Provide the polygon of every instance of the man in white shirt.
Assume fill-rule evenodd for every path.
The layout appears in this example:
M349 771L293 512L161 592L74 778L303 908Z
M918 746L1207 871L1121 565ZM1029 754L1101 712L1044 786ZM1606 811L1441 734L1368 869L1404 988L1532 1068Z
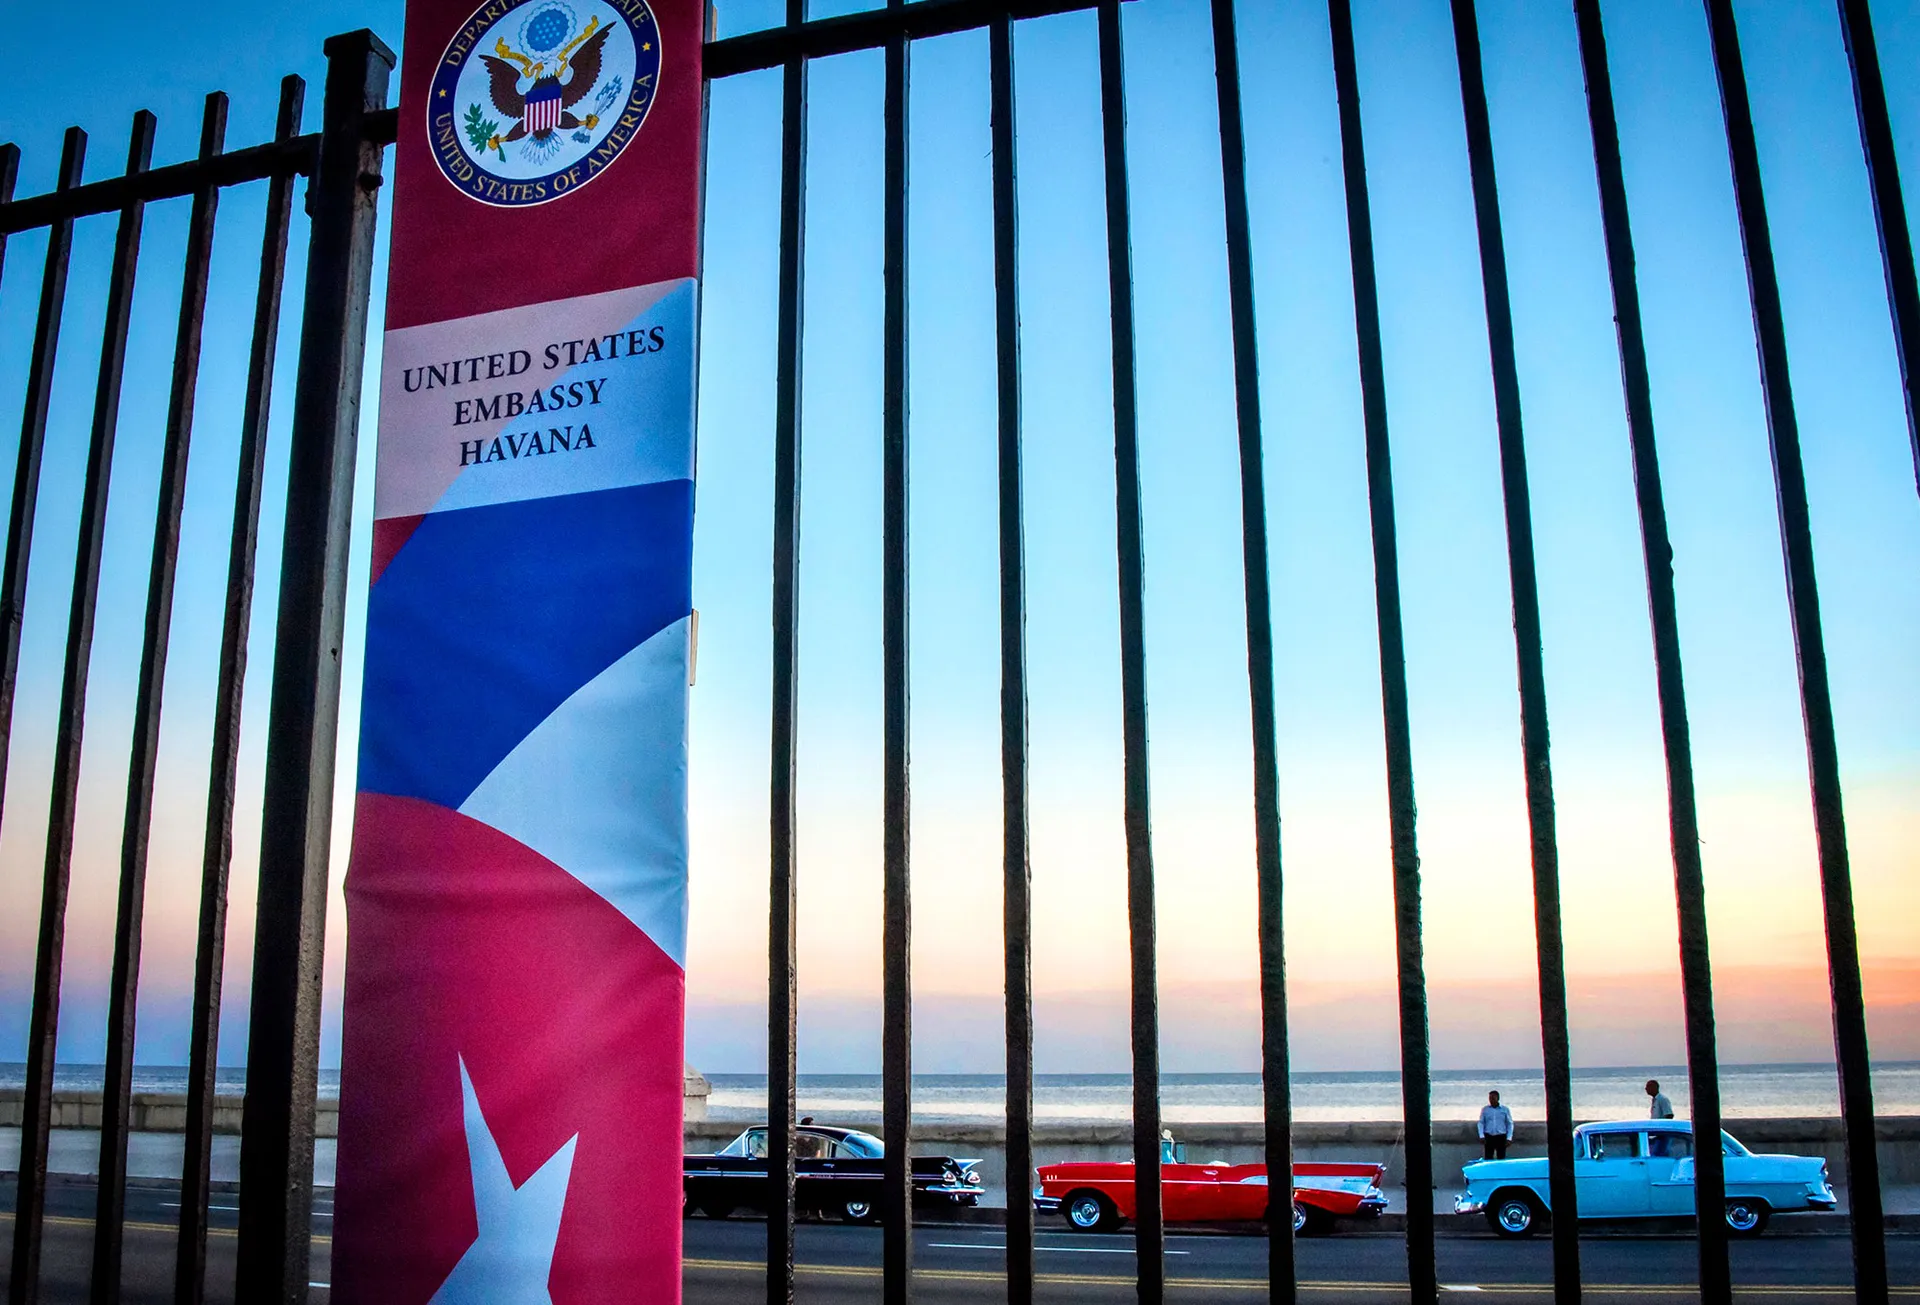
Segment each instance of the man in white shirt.
M1500 1103L1500 1093L1491 1090L1488 1095L1488 1105L1482 1108L1479 1116L1478 1131L1483 1147L1483 1159L1504 1159L1514 1130L1511 1112Z
M1673 1107L1668 1097L1661 1093L1659 1083L1655 1080L1648 1080L1646 1084L1646 1092L1650 1099L1650 1119L1674 1119Z

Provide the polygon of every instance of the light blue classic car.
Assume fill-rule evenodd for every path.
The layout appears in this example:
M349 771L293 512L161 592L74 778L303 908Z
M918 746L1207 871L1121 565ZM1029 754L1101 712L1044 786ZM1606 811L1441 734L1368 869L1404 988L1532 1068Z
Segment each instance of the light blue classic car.
M1577 1204L1581 1219L1620 1219L1691 1216L1696 1211L1692 1124L1678 1120L1637 1120L1583 1124L1574 1133ZM1823 1158L1755 1154L1723 1131L1727 1227L1736 1236L1759 1236L1773 1213L1835 1209L1836 1200ZM1462 1167L1468 1189L1454 1201L1456 1214L1484 1213L1496 1234L1515 1238L1531 1236L1551 1208L1546 1158L1476 1161Z

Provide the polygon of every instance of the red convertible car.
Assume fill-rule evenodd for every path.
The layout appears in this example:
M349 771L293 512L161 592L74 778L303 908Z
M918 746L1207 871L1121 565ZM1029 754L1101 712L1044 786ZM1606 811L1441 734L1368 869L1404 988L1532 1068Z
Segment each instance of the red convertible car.
M1185 1148L1168 1140L1163 1143L1162 1174L1163 1215L1166 1223L1264 1221L1271 1210L1265 1164L1186 1163ZM1134 1164L1127 1162L1070 1162L1039 1167L1034 1199L1037 1211L1063 1213L1071 1227L1088 1232L1110 1231L1135 1215ZM1338 1218L1377 1218L1388 1206L1379 1184L1385 1175L1385 1166L1368 1163L1301 1163L1294 1166L1292 1212L1295 1234L1310 1235L1330 1231Z

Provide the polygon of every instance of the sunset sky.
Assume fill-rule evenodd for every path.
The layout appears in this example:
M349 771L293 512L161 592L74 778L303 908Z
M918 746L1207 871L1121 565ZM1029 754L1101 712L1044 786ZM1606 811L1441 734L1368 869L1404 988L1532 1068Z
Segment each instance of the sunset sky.
M1829 1056L1823 944L1800 714L1743 266L1716 89L1698 8L1605 0L1675 553L1726 1060L1820 1060ZM1518 711L1484 321L1448 9L1440 0L1356 6L1400 531L1437 1066L1523 1066L1539 1059ZM1580 70L1569 7L1486 0L1480 6L1514 301L1545 624L1576 1063L1671 1063L1682 1056L1672 874L1643 577ZM1297 1064L1304 1069L1392 1068L1393 944L1372 575L1344 209L1325 10L1318 3L1244 4L1241 27L1276 605L1284 859ZM1146 550L1153 829L1159 875L1163 1039L1171 1070L1244 1070L1259 1064L1249 748L1238 492L1208 8L1198 0L1140 0L1125 7ZM1760 137L1811 496L1876 1057L1920 1059L1920 515L1863 164L1834 8L1823 0L1736 5ZM1043 1072L1122 1070L1127 1062L1110 372L1094 19L1087 14L1023 23L1017 33L1038 1063ZM997 562L986 41L982 33L917 44L912 63L912 677L916 1063L922 1070L992 1072L1001 1068ZM804 1073L878 1069L880 984L880 57L863 53L817 64L811 77L799 717L801 1068ZM689 1060L716 1073L763 1067L765 984L777 74L715 84L710 106L695 602L702 614L693 737ZM256 187L223 200L167 701L150 891L140 1057L184 1062L210 707L262 196ZM84 96L59 89L60 65L30 59L14 76L0 135L24 148L20 193L49 187L69 117L92 132L88 178L108 176L124 159L128 115L150 106L161 115L157 162L186 157L197 136L199 93L223 83L234 95L230 145L270 135L277 76L309 76L308 126L316 123L326 33L363 24L397 40L399 0L258 13L227 0L204 4L190 58L170 10L110 3ZM109 526L69 930L61 1059L96 1062L184 210L183 202L150 209ZM58 675L112 219L91 219L77 233L0 835L0 1061L23 1058ZM240 1059L294 336L284 331L237 832L224 1060ZM1874 7L1909 196L1920 188L1920 13ZM19 396L44 240L15 237L0 280L0 396ZM368 402L355 534L347 717L357 717L374 418ZM335 909L329 922L328 1054L334 1055L354 731L344 733ZM723 33L773 21L774 0L722 6ZM0 469L12 467L13 418L0 410Z

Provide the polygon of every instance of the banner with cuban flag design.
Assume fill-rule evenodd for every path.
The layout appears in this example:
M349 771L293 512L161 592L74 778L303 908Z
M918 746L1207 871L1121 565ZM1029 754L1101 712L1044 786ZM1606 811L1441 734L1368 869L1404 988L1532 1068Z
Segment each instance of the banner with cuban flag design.
M350 1305L573 1305L679 1301L687 845L686 790L704 5L696 0L409 0L401 86L357 804L347 881L346 986L331 1299Z

